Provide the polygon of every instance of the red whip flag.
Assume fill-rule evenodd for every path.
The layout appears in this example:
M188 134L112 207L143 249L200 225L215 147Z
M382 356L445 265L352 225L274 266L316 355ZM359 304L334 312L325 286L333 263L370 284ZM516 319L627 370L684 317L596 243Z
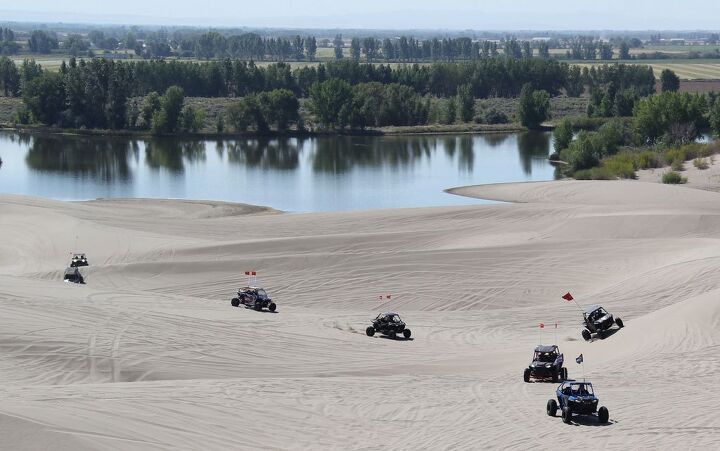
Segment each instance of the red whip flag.
M245 275L248 276L250 275L250 272L249 271L245 271Z
M563 296L562 297L564 300L569 301L573 301L574 299L572 295L568 292Z
M544 323L540 323L539 326L542 330L545 326Z
M387 299L391 299L391 295L389 293L386 297Z
M252 271L251 274L252 276L256 276L256 271Z

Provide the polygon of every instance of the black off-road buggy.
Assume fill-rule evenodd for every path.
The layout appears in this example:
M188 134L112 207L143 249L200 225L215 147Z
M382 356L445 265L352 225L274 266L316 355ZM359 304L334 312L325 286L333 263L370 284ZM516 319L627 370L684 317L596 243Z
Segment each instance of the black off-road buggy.
M612 329L613 325L617 325L619 329L624 327L623 321L618 317L614 317L600 306L596 305L590 307L583 313L583 317L585 329L582 332L582 336L586 341L590 341L594 333L600 338L604 338L605 333Z
M85 284L84 279L82 275L77 267L68 267L64 273L63 281L70 283Z
M533 360L529 366L524 371L523 378L525 382L530 382L531 379L542 380L550 380L556 383L567 379L567 368L563 367L564 360L563 354L560 353L558 346L554 345L541 346L536 347L534 353Z
M232 307L238 307L243 304L247 308L251 308L257 311L262 311L264 308L271 312L275 312L277 307L275 303L271 299L263 288L255 287L243 287L238 290L237 297L232 298L231 303Z
M409 339L411 336L411 330L406 328L406 324L402 320L398 314L390 312L379 314L373 321L373 325L366 328L366 334L372 337L377 332L394 339L398 334L402 334L405 339Z
M73 254L72 259L71 257L70 267L76 267L89 266L89 264L86 255L82 253L75 253L77 254Z
M558 409L560 409L563 421L567 424L571 424L573 415L592 416L597 416L598 421L603 424L608 422L609 418L609 412L607 408L603 406L598 408L599 399L595 396L592 384L589 382L584 382L569 380L564 382L557 388L556 393L557 400L551 399L547 401L546 411L549 416L555 417Z

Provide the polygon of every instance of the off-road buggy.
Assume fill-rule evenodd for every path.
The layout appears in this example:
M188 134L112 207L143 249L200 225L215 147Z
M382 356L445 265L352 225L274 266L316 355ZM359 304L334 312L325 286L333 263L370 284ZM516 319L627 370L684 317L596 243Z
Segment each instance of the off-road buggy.
M601 306L595 305L590 307L583 313L583 317L585 329L583 329L582 334L583 338L587 341L591 340L593 334L596 334L600 338L604 338L605 333L611 329L616 324L620 328L624 327L623 321L618 317L613 317L613 315L607 312L601 307Z
M571 423L573 415L592 416L597 416L599 422L604 424L608 422L609 418L609 413L607 408L603 406L598 408L598 399L595 395L591 382L568 380L559 385L556 391L557 400L553 399L548 400L546 410L548 415L554 417L559 409L563 420L567 425Z
M75 253L77 254L73 254L72 259L71 257L70 267L74 267L89 266L89 264L86 255L81 253Z
M232 298L231 303L232 307L238 307L243 304L247 308L251 308L255 310L260 311L265 308L271 312L275 312L277 307L275 303L271 299L263 288L255 287L243 287L238 290L237 297Z
M523 380L529 383L531 379L542 380L551 380L556 383L567 379L567 368L563 368L564 358L560 352L558 346L554 345L542 346L542 345L535 348L533 359L530 365L524 371Z
M85 284L84 279L77 267L69 267L65 270L63 280L70 283Z
M390 312L379 314L373 321L372 326L366 327L366 334L369 336L373 336L377 332L394 339L398 334L402 334L404 338L409 339L411 336L411 330L406 328L406 326L398 314Z

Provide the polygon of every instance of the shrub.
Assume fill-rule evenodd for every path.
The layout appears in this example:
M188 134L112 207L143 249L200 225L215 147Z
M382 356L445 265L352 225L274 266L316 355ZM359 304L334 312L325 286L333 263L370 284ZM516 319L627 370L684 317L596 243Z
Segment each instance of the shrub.
M624 179L636 179L636 158L632 153L624 152L604 159L602 163L602 167L615 176Z
M673 171L682 171L685 169L684 166L684 161L679 159L675 159L671 164L671 167Z
M558 152L569 147L573 137L572 123L567 119L565 119L558 124L553 133L554 141L554 148L556 152Z
M637 169L641 169L658 168L663 166L660 156L656 153L650 150L646 150L637 154L635 161Z
M704 158L697 158L693 160L693 164L696 168L700 170L704 170L709 168L709 164L707 160Z
M486 112L483 119L485 124L505 124L509 122L509 120L506 114L497 110L493 108Z
M669 171L664 173L662 177L662 183L667 184L682 184L687 183L687 178L681 176L678 172L673 171Z

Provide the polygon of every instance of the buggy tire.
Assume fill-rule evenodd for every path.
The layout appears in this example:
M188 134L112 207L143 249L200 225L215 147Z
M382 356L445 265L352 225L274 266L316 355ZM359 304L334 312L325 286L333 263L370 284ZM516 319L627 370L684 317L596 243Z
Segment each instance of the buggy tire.
M568 372L567 368L563 367L561 370L561 379L562 381L566 381L568 378Z
M585 341L590 341L591 339L591 334L589 330L588 329L584 329L582 332L582 336Z
M370 326L366 328L366 335L370 337L374 336L375 332L375 331L374 327Z
M560 369L553 371L552 376L552 381L553 383L557 383L561 377L562 370Z
M572 413L569 407L568 408L567 406L562 408L562 418L563 422L567 424L571 424L572 418Z
M254 305L254 309L257 311L261 311L263 307L262 303L260 302L255 302Z
M624 327L624 324L621 318L617 318L616 317L615 322L619 329Z
M551 399L547 401L546 411L548 416L555 417L558 409L558 405L555 399Z
M394 340L395 339L397 338L396 332L392 331L394 332L390 332L387 334L389 338Z
M524 372L523 377L524 382L529 383L530 381L530 370L529 368L525 368Z
M231 305L234 307L239 307L240 304L240 300L237 298L233 298L231 301Z
M404 329L403 331L403 335L405 339L409 339L411 336L411 330L409 329Z
M271 302L268 306L268 310L271 312L275 312L277 307L275 303Z
M603 424L608 423L609 417L609 413L608 409L604 406L603 406L598 409L598 419L601 424Z

